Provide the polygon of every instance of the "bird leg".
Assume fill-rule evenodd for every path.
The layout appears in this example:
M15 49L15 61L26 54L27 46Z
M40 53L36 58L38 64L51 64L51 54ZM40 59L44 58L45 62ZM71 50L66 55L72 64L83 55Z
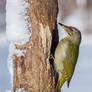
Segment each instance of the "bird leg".
M51 59L53 59L54 61L55 58L51 53L50 58Z

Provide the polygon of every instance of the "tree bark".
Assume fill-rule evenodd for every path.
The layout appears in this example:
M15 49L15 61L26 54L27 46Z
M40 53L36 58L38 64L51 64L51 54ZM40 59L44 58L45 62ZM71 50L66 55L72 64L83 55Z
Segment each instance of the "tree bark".
M26 16L29 16L28 21L31 25L31 27L29 28L31 35L29 42L28 42L24 45L20 46L16 44L16 49L21 50L25 50L24 56L20 56L14 55L13 59L14 63L14 69L13 86L13 90L16 92L17 89L22 88L27 92L57 92L55 91L56 87L56 83L57 79L55 76L55 72L54 69L53 60L49 60L51 52L54 56L54 51L56 46L58 42L58 32L56 29L57 4L57 0L26 0L30 5L31 6L27 9L27 13ZM21 92L23 92L22 90Z

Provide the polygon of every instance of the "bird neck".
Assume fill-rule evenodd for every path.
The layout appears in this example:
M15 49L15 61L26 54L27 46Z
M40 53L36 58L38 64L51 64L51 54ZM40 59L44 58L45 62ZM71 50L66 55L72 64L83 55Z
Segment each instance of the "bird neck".
M78 46L80 45L80 39L79 38L75 36L76 37L71 36L73 37L69 37L67 38L73 42L71 43L73 43Z
M81 45L80 44L80 39L79 39L75 37L72 37L68 36L64 38L70 41L77 46Z

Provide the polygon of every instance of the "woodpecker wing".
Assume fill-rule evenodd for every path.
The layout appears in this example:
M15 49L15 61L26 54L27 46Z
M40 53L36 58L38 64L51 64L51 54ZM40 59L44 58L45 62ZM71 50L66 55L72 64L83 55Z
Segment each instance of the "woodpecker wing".
M67 84L68 88L69 86L69 84L73 74L77 60L78 57L79 47L73 43L71 42L73 41L69 41L68 46L66 53L66 56L64 60L64 67L65 73Z

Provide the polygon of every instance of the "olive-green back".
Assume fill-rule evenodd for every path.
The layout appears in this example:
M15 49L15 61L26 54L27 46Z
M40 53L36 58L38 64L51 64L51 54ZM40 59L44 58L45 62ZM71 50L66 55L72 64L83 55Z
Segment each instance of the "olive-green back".
M72 77L73 73L75 69L75 66L77 61L79 49L79 48L80 47L75 44L70 40L68 40L68 48L66 52L66 56L64 60L64 69L66 73L66 75L68 80L67 81L69 87L69 83Z

